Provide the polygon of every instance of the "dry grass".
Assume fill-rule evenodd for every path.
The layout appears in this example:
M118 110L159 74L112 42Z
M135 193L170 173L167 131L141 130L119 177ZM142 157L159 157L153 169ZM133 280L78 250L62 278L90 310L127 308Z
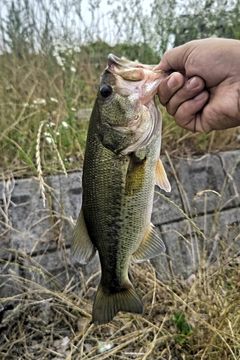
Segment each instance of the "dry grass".
M81 168L82 164L88 123L89 113L79 112L79 109L92 108L95 97L100 75L106 65L107 51L118 51L118 56L121 49L107 47L103 52L99 51L95 53L84 47L80 53L72 52L70 56L67 51L61 55L65 60L65 68L61 67L54 56L41 54L35 55L28 55L24 58L20 59L13 54L1 54L0 76L2 80L0 84L0 115L1 119L0 130L0 138L2 155L0 161L1 172L6 175L11 173L16 177L37 176L38 172L35 156L35 148L40 126L42 127L41 136L37 141L42 155L42 170L44 175L62 171L63 163L67 171L71 171ZM210 134L192 134L178 127L162 107L163 117L163 138L162 147L173 156L199 154L240 148L240 127L224 131L214 132ZM72 72L73 64L76 71Z
M240 359L240 272L239 253L229 251L227 238L219 242L220 254L214 263L203 256L200 269L187 280L172 279L163 283L157 276L155 269L149 261L139 265L131 263L130 270L132 280L146 308L143 316L121 313L109 324L98 326L91 324L92 303L99 279L99 270L87 276L83 268L75 267L69 257L64 238L59 232L56 253L62 262L55 272L51 273L41 265L38 257L30 256L22 250L15 250L8 247L0 249L1 256L0 265L0 290L1 294L0 305L0 358L4 360L15 359L25 360L64 359L68 360L107 359L135 359L144 360L148 359L177 360L195 359L199 360L222 359ZM13 184L8 181L5 185L10 196L5 201L4 213L7 219ZM178 208L200 236L206 237L200 230L194 220ZM212 226L218 221L216 213ZM236 242L240 235L236 234ZM44 250L41 257L45 256Z
M82 271L74 267L66 257L64 245L57 250L63 253L63 265L66 270L68 280L63 283L22 251L4 249L4 256L0 260L0 292L3 285L6 290L0 301L0 358L4 360L15 359L27 360L60 359L162 359L166 360L191 359L240 359L240 353L240 272L239 257L228 258L223 245L222 258L207 268L199 270L193 283L174 279L170 282L162 283L157 277L154 269L149 261L141 265L130 265L133 281L145 305L145 312L143 316L136 316L129 314L119 314L112 323L96 327L90 323L92 303L99 274L94 274L89 278L85 278ZM95 54L91 60L89 53L82 53L69 60L69 68L65 71L57 65L54 58L48 58L44 55L32 56L20 60L6 54L1 56L0 82L1 116L0 140L2 152L0 162L2 178L7 178L10 173L15 177L38 176L44 193L44 175L57 172L70 171L81 168L87 129L86 116L76 112L79 108L92 107L100 73L105 68L106 58L99 58ZM240 128L206 135L192 134L177 127L162 108L164 121L163 140L163 149L168 151L172 156L187 155L239 148ZM7 211L9 203L6 198L0 220L11 227ZM70 69L72 60L77 71L72 73Z
M0 359L102 359L236 359L240 358L240 336L239 332L240 324L240 280L239 258L229 260L225 258L220 265L214 265L208 269L199 273L192 285L186 282L174 280L170 283L163 284L156 276L153 266L148 262L140 266L136 265L131 266L131 270L133 281L145 304L145 313L142 317L129 314L119 314L110 324L99 326L91 324L91 311L92 299L96 284L94 280L94 274L85 284L85 288L81 290L78 283L73 279L64 287L53 276L42 269L42 280L48 281L48 286L43 286L44 281L37 283L20 275L23 265L27 259L31 268L31 273L40 271L23 252L12 251L11 255L16 261L12 262L11 279L14 295L1 299L1 305L6 308L11 304L13 308L5 312L0 330ZM178 313L185 317L184 321L177 324ZM1 262L6 268L11 265L11 261ZM75 270L77 276L79 270ZM4 275L0 275L4 281Z
M59 150L61 157L66 164L68 170L79 168L82 164L87 128L86 114L76 112L80 109L91 106L95 95L92 89L96 87L97 78L101 75L99 69L95 74L90 71L92 65L82 56L81 61L76 57L76 64L77 72L73 73L69 70L63 70L56 62L54 57L39 55L33 55L21 60L9 54L1 55L0 75L2 80L0 86L0 99L1 133L0 137L2 154L0 162L1 171L5 173L11 172L17 177L24 177L38 174L35 159L35 146L40 124L44 122L43 131L41 135L41 148L43 156L44 174L53 173L61 169L62 165L55 158L56 153L53 148L54 143Z

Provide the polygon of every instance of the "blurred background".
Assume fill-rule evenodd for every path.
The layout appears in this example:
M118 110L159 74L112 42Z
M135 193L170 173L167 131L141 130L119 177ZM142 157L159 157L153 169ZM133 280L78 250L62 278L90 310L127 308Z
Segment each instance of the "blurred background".
M199 2L188 0L154 0L149 2L136 0L125 1L111 0L93 0L89 1L63 0L56 1L42 0L1 0L0 12L0 137L2 154L0 164L2 172L11 172L14 176L21 177L38 174L36 158L36 145L38 140L38 153L42 158L42 174L54 173L64 167L67 171L81 168L89 116L95 97L100 75L105 67L109 52L145 63L157 64L163 54L167 49L184 43L192 39L199 39L213 36L240 39L240 0L226 1L216 1L206 0ZM223 135L219 132L217 138L214 132L210 134L191 134L177 127L170 116L162 108L164 121L163 140L163 149L177 155L201 153L238 148L240 143L239 129L225 131Z

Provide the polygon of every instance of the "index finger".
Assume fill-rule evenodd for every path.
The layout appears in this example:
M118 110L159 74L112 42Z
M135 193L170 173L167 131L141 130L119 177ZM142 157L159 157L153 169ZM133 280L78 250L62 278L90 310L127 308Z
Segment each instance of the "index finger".
M176 72L174 72L166 78L162 80L158 88L158 96L161 103L165 106L176 92L178 90L184 85L184 78L180 73Z

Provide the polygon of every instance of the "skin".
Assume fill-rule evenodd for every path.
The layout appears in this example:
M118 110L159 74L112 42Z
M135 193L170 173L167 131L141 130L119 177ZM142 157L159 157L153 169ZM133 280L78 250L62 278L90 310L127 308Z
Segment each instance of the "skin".
M173 71L168 77L161 82L158 88L158 94L160 101L166 108L169 114L173 116L176 123L180 126L193 132L200 132L207 133L213 130L223 130L240 125L240 40L212 38L201 40L195 40L173 49L166 52L156 69L167 71Z

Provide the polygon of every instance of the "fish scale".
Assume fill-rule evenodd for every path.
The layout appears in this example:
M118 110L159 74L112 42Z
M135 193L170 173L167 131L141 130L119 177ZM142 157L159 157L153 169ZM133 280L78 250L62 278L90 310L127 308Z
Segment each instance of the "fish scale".
M143 305L128 276L129 265L132 257L137 263L155 256L164 251L165 247L150 221L154 194L155 182L167 191L171 190L166 175L159 158L161 142L161 116L154 99L157 85L166 74L155 73L149 65L141 65L131 62L127 62L110 55L107 67L101 78L99 89L90 120L83 169L83 196L82 207L72 240L72 253L76 260L83 264L87 264L98 250L100 259L102 275L93 306L93 323L102 324L111 321L120 310L135 313L143 313ZM152 81L155 86L150 93ZM131 78L131 71L135 72Z

